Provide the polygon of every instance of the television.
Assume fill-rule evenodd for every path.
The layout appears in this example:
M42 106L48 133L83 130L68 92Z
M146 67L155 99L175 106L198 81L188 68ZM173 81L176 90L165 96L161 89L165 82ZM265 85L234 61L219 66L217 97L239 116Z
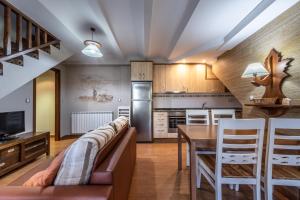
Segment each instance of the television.
M8 112L0 113L0 137L5 138L9 138L18 133L24 132L25 130L25 112L23 111L18 111L16 112Z

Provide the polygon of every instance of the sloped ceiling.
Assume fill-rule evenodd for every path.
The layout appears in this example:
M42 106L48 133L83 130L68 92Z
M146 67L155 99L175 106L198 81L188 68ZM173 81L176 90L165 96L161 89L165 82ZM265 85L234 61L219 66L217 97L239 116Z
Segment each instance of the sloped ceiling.
M219 55L237 45L300 0L50 0L7 0L62 40L75 54L65 62L69 64L127 64L130 59L151 59L158 62L202 62L213 63ZM94 38L103 44L103 50L104 57L95 59L84 56L80 51L83 47L83 41L91 38L90 27L96 27L96 34Z

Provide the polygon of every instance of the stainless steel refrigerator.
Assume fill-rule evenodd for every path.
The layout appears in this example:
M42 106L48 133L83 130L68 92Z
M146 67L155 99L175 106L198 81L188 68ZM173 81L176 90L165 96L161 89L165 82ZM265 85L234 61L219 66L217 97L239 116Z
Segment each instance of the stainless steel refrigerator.
M132 82L132 89L131 93L132 95L131 104L132 120L131 122L132 126L136 127L137 131L137 142L152 142L153 138L152 133L152 82Z

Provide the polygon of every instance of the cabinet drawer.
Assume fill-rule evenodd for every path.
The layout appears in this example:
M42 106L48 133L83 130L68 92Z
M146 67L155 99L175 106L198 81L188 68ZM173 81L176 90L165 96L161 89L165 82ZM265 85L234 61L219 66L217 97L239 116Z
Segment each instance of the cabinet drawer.
M15 146L11 147L1 150L0 154L1 160L3 160L7 158L18 156L19 156L20 148L19 144L18 146Z
M19 156L13 156L8 158L4 160L1 160L0 162L0 170L2 170L15 164L19 162Z

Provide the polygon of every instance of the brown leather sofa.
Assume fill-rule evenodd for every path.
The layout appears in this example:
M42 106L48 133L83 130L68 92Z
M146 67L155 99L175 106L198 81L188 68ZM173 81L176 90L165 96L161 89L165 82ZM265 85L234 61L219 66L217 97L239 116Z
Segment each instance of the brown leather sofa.
M128 199L128 196L136 159L136 128L125 128L112 140L103 148L96 158L89 185L69 186L50 186L45 188L35 187L23 187L22 184L35 173L44 169L50 164L51 160L46 160L36 168L35 168L13 182L8 186L0 187L0 200L47 200L45 199L66 200L124 200Z

